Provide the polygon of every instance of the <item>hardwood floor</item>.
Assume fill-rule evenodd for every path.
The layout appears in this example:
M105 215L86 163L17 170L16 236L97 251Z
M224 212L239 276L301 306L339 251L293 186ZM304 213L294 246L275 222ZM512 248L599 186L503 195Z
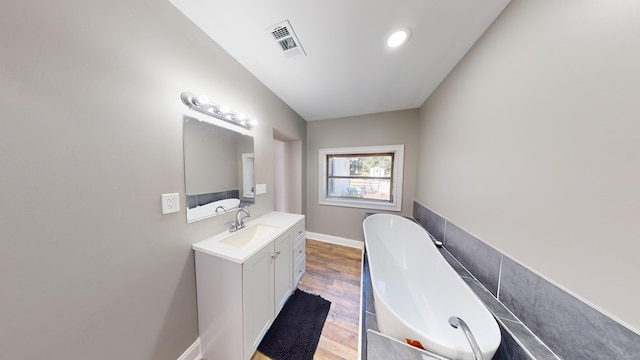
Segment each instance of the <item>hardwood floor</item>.
M307 292L320 295L331 302L331 307L324 326L314 358L318 360L358 360L358 342L360 307L360 288L362 251L358 249L306 239L306 271L301 280L298 288ZM268 360L269 358L256 351L251 360Z

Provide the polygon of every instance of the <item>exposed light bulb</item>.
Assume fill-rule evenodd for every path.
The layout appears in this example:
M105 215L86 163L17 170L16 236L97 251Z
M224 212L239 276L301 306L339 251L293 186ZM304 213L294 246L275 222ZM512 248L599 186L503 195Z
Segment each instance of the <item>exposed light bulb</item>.
M248 123L253 126L254 126L258 125L258 121L254 119L253 119Z
M208 104L209 102L209 100L207 96L203 94L199 96L198 95L197 102L200 105L204 104Z
M244 113L232 111L227 105L217 105L209 100L207 96L203 94L196 96L194 94L187 92L183 92L180 97L183 103L191 109L198 111L216 118L220 120L226 121L250 130L252 126L257 124L257 121L248 119Z
M410 30L408 29L404 28L396 31L388 37L387 44L388 47L393 48L399 47L407 41L410 35Z

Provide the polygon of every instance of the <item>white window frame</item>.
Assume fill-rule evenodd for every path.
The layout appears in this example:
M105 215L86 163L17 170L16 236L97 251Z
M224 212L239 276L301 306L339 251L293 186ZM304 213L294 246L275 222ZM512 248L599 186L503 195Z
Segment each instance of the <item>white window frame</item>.
M319 149L319 205L339 206L390 211L401 211L402 201L403 168L404 160L404 144L390 145L355 147L331 148L323 148ZM392 201L363 200L355 198L339 198L327 196L327 155L354 154L359 155L378 154L381 153L394 153L393 159L392 190Z

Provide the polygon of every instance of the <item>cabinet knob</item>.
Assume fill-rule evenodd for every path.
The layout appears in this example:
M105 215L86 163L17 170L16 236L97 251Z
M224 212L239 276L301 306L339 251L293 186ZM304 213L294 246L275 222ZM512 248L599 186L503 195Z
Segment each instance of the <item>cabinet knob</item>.
M282 252L280 251L276 251L276 256L280 254Z

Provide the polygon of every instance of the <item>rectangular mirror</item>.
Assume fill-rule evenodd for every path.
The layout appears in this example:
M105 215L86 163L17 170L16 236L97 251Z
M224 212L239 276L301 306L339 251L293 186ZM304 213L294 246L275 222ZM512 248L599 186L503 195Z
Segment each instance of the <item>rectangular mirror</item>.
M253 137L191 117L183 116L183 133L185 177L187 200L187 223L193 222L222 214L252 205L254 201L254 158Z

